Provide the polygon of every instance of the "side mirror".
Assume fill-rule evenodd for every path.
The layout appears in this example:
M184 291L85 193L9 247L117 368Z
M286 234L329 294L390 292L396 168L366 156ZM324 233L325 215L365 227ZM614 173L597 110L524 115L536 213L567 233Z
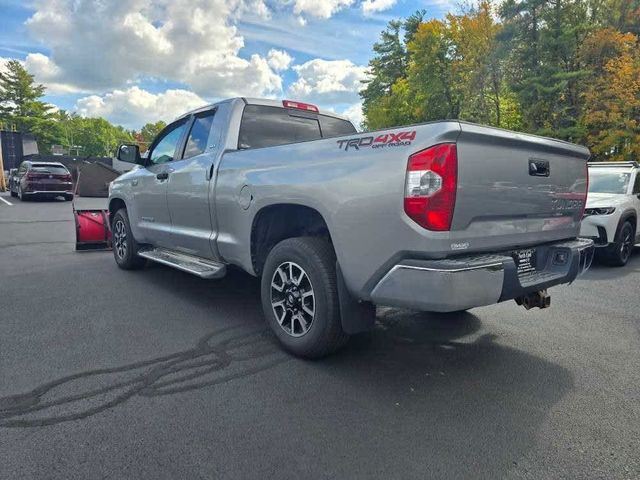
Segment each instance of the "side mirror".
M117 159L123 162L132 163L142 165L143 161L142 160L140 154L139 146L132 144L124 144L119 146L117 153Z

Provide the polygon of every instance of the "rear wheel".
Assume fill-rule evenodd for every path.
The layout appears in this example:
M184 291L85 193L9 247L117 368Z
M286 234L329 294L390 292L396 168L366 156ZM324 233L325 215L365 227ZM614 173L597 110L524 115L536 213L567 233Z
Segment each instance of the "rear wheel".
M17 196L20 200L21 201L27 201L28 199L28 197L23 193L22 188L20 184L18 184L17 195Z
M112 225L112 247L115 260L118 266L123 269L128 270L139 269L144 267L146 260L138 255L139 246L132 234L126 209L120 209L115 213Z
M16 191L15 192L13 186L11 186L10 189L10 195L13 197L17 197L18 195Z
M342 331L336 280L336 258L332 246L324 239L313 237L288 238L277 244L268 255L262 274L261 289L263 309L269 325L286 350L298 356L309 358L319 358L330 354L345 344L349 337Z
M74 196L71 194L67 194L69 195L64 195L64 199L67 201L69 201L73 200Z
M605 251L605 261L612 266L623 266L627 264L633 249L635 241L635 232L633 224L629 221L625 221L617 232L615 240Z

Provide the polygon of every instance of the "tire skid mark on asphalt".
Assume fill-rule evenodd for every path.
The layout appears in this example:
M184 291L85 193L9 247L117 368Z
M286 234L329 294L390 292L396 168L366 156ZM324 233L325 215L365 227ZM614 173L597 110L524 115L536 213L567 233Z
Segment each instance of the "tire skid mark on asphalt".
M221 384L258 373L290 360L289 356L276 346L265 329L233 333L243 327L227 327L208 334L199 339L194 348L152 359L116 367L91 370L66 376L39 386L29 392L0 398L0 427L20 428L45 426L83 419L119 405L135 396L150 397L175 394ZM70 383L108 375L123 375L135 373L133 378L114 378L98 388L86 388L84 392L55 397L55 389ZM75 392L82 388L81 384L70 388ZM108 393L116 394L111 398L104 398Z

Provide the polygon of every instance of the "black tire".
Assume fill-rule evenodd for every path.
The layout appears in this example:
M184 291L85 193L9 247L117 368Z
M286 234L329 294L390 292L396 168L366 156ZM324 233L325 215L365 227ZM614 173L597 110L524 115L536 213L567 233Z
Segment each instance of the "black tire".
M123 208L117 211L112 220L112 247L115 261L120 268L127 270L131 270L140 269L144 267L146 263L145 259L137 255L139 247L132 233L126 209ZM124 237L120 236L124 232Z
M262 274L261 291L263 310L269 325L285 349L297 356L308 358L320 358L332 353L344 345L349 337L342 329L336 279L336 257L332 246L324 239L313 237L300 237L283 240L272 249L266 260ZM304 296L308 295L309 287L312 294L313 316L307 316L307 329L305 333L302 319L294 322L293 316L296 309L299 315L305 315L312 308L307 304L307 310L293 306L291 311L277 317L276 312L285 312L284 307L272 305L273 302L278 303L286 301L279 298L280 292L275 288L287 284L277 271L280 267L286 269L289 264L294 264L297 268L291 277L298 276L299 286L298 307L305 302ZM287 288L295 288L295 284L291 281L285 289L281 296L286 297ZM307 275L301 282L300 270ZM272 282L278 284L272 288ZM284 319L281 323L278 318Z
M23 202L28 201L28 196L24 195L22 191L22 189L20 185L18 185L17 194L18 199Z
M71 195L64 195L64 197L65 201L69 201L73 200L74 196L70 194Z
M625 266L628 262L634 246L635 240L635 232L633 224L629 221L625 221L620 227L617 232L613 243L604 250L604 259L607 264L620 267Z
M18 196L17 192L15 192L11 187L10 189L10 193L11 197L17 198L16 197Z

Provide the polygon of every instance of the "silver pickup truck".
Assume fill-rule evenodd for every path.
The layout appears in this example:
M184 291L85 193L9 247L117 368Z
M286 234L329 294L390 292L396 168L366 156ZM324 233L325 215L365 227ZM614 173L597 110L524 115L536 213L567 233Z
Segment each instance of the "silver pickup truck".
M261 278L261 295L265 318L285 348L295 354L313 358L326 355L345 343L349 335L372 328L377 304L428 311L453 312L513 299L527 308L549 306L548 287L571 282L589 268L593 254L593 241L577 238L587 195L587 148L564 142L456 121L441 121L360 134L346 119L301 102L235 98L193 111L172 122L157 137L143 157L135 145L120 146L118 159L139 164L110 184L109 208L115 261L123 269L141 268L148 259L209 279L221 279L231 264Z

